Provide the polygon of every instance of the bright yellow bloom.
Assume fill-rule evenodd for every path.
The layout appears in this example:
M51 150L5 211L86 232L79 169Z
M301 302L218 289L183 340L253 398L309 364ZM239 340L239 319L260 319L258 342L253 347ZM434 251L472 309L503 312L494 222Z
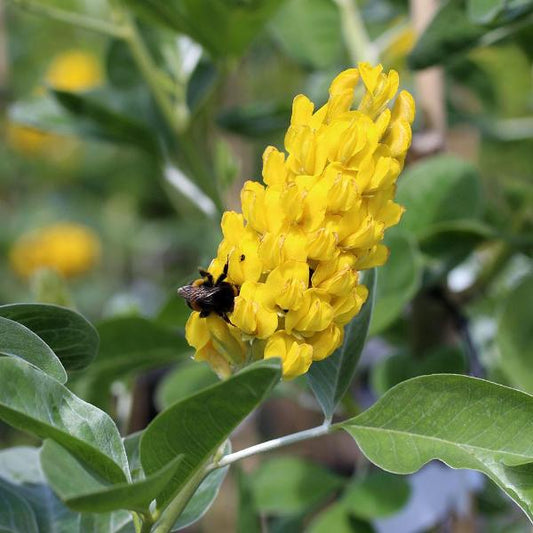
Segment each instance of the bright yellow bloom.
M60 54L53 59L46 73L46 82L55 89L67 91L76 92L92 89L102 84L103 80L103 73L101 65L99 61L92 53L80 50L69 50Z
M359 283L359 271L384 264L389 252L381 242L387 228L398 223L404 209L393 201L396 183L411 141L411 124L414 118L414 103L410 93L401 91L390 109L389 104L396 94L399 84L398 74L392 70L386 75L379 66L360 63L358 67L344 71L331 83L329 101L317 111L307 96L299 95L294 99L291 122L285 138L286 155L269 146L263 154L263 178L265 185L251 181L245 182L241 194L242 214L227 211L222 218L223 240L208 270L216 281L228 263L227 281L239 288L233 311L228 313L229 323L213 313L204 319L195 311L187 324L186 335L189 343L197 349L196 357L210 362L214 368L227 374L248 361L270 357L282 358L284 378L289 379L307 372L312 362L326 358L342 343L344 326L359 312L368 295L368 289ZM356 108L352 109L357 84L363 84L363 95ZM216 322L223 333L224 341L212 329Z
M14 271L22 277L28 277L41 268L53 269L66 277L70 277L84 273L88 270L98 261L100 254L100 244L98 238L94 232L85 226L71 223L58 223L23 235L13 246L10 252L10 262Z

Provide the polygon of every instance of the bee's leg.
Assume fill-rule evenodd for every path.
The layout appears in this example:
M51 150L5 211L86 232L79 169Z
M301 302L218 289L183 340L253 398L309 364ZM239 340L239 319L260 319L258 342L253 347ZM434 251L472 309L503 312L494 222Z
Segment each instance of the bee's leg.
M206 310L202 310L200 313L200 318L205 318L209 316L210 312L211 311Z
M235 326L234 325L229 318L227 314L228 313L221 313L220 315L224 320L227 323L233 326Z
M229 258L228 261L224 266L223 270L219 277L218 277L216 281L216 285L217 285L225 280L227 277L229 265Z
M211 285L212 286L214 286L214 280L212 274L207 271L207 270L200 268L198 270L200 274L202 277L207 279L207 283Z

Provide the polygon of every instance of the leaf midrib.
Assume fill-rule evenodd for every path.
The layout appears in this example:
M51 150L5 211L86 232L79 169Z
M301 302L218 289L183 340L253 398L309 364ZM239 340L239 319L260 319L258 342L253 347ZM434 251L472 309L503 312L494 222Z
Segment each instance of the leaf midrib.
M476 450L496 454L524 458L528 460L522 464L533 462L533 454L530 456L514 452L509 452L502 450L493 450L489 448L483 448L479 446L475 446L470 444L456 442L447 440L437 437L416 433L410 433L405 431L367 426L352 423L341 426L346 429L353 428L369 431L391 433L411 437L415 437L437 442L466 449L465 451L470 450ZM518 465L504 465L505 466L520 466ZM480 459L477 455L476 459Z

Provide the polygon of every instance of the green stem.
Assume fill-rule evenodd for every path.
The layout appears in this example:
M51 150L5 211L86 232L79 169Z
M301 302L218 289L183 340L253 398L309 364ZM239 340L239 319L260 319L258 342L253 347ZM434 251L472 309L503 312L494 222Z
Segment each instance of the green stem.
M129 16L125 14L124 16L126 27L126 31L124 38L138 67L146 81L158 105L160 110L171 128L176 135L180 135L187 125L184 120L181 120L179 115L167 93L165 87L161 82L161 72L153 60L137 28L134 20Z
M103 20L90 17L51 6L46 5L32 0L8 0L18 7L34 14L41 15L54 20L66 23L91 31L121 39L124 35L124 29L121 27Z
M298 442L315 438L326 435L339 428L335 425L331 425L329 421L325 421L322 425L317 427L267 441L225 456L221 458L215 466L218 468L223 467L250 456L269 451Z
M142 516L142 525L140 531L140 533L150 533L154 522L151 516L146 514Z
M370 39L358 6L356 0L335 0L341 15L342 27L344 39L350 55L353 65L360 61L367 61L373 64L377 63L379 58L376 48Z
M172 529L177 520L189 501L196 491L198 487L205 477L211 470L211 468L205 466L199 469L196 473L185 485L167 507L163 511L153 530L153 533L169 533Z

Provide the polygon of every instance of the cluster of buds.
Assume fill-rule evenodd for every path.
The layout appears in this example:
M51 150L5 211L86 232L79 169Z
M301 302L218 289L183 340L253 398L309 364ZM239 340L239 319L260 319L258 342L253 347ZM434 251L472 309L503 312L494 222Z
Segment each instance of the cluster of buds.
M347 70L336 77L330 87L328 102L317 110L307 96L299 95L294 99L290 126L285 137L287 155L270 146L263 154L263 184L247 180L241 192L242 214L231 211L224 213L221 224L224 237L207 271L216 280L227 271L225 282L237 288L232 310L225 316L193 312L186 326L187 341L196 349L196 359L208 361L220 375L226 375L251 360L273 357L282 358L284 378L289 379L305 373L313 362L327 358L342 343L344 326L359 312L368 295L368 289L359 282L359 271L385 264L389 251L382 243L385 230L399 222L404 208L394 202L396 183L411 141L411 124L414 118L414 100L408 92L400 92L390 110L388 105L397 93L400 80L396 71L384 73L382 67L361 63L355 68ZM362 89L357 109L352 109L356 92Z

